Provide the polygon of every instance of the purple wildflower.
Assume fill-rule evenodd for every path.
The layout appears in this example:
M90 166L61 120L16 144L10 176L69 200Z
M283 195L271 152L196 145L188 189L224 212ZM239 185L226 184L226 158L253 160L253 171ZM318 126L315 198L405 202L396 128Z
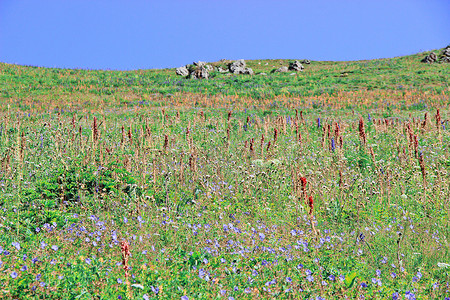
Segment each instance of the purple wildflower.
M159 288L157 287L151 286L151 288L152 292L153 292L157 295L159 292Z
M18 242L12 242L12 246L13 246L18 250L20 250L21 246L20 248L20 243Z

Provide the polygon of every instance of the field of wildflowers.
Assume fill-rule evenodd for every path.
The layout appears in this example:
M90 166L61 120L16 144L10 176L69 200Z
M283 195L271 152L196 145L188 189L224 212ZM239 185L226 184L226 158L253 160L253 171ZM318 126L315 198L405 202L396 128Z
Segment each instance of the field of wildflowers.
M112 95L94 95L82 90L76 81L71 83L72 92L58 90L58 85L41 95L34 93L40 89L23 90L24 81L18 77L18 83L11 82L4 92L21 94L20 98L2 94L0 115L0 298L13 299L267 299L447 299L450 295L450 222L450 161L449 86L396 89L342 89L336 92L298 97L282 93L271 97L254 99L249 93L231 95L189 91L172 95L136 93L134 86ZM443 69L441 76L449 78L449 73ZM205 84L214 85L214 78Z

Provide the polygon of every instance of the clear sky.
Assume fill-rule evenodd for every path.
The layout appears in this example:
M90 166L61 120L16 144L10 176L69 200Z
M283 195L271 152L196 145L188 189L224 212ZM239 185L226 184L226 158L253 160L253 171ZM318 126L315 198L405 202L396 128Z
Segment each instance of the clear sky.
M450 43L450 0L314 0L309 1L293 0L254 1L250 0L120 0L0 0L0 61L25 65L66 68L101 69L123 70L178 67L196 61L215 61L223 59L307 58L313 60L357 60L399 56L444 47Z

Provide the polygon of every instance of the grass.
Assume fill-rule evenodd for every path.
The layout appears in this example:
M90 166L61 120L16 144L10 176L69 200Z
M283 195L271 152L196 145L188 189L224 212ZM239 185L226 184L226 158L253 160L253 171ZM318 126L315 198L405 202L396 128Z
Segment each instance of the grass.
M192 81L176 78L174 70L110 71L62 70L1 64L2 81L0 124L0 205L3 213L0 222L0 298L129 299L291 298L442 299L449 296L449 187L450 154L448 66L419 64L420 55L362 62L314 62L298 75L217 76L209 80ZM257 73L270 70L276 61L252 61L248 63ZM129 243L130 256L121 245L122 241Z

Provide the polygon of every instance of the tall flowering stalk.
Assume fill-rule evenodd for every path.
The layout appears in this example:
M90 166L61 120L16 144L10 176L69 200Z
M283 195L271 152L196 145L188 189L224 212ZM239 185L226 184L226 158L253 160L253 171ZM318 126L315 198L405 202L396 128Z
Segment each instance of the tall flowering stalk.
M131 288L129 278L129 268L130 270L129 263L130 252L129 243L126 241L122 241L120 244L122 256L122 260L123 268L125 271L125 277L127 288L127 293L129 298L131 298Z
M366 144L366 134L365 130L364 121L362 117L361 117L359 121L359 133L362 143L363 141L364 147Z
M96 144L98 140L99 135L98 130L97 118L94 115L92 130L92 139L94 144Z
M315 235L318 235L318 233L315 227L314 220L314 200L312 196L309 196L308 201L308 205L310 210L309 213L310 221L311 223L311 227Z
M435 116L436 124L436 126L438 130L440 129L441 121L440 111L438 108Z
M425 191L426 185L426 174L425 165L423 157L423 153L420 153L418 158L423 180L423 185Z
M308 205L307 200L306 187L307 181L305 177L301 177L300 179L301 183L301 186L303 197L305 200L306 205Z

